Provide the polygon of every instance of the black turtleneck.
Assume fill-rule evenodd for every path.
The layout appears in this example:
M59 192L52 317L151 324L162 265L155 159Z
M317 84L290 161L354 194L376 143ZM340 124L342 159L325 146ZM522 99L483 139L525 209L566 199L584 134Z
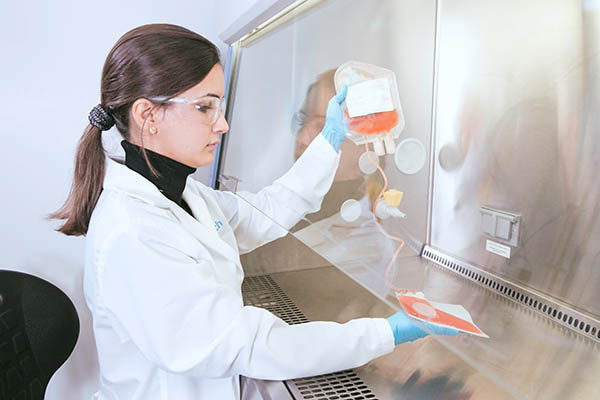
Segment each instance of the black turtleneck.
M142 153L142 148L124 140L120 143L125 151L125 163L127 167L143 176L155 185L159 190L164 195L172 201L179 205L191 215L193 215L187 203L182 199L182 195L186 182L188 176L196 171L196 169L185 165L172 159L154 152L150 150L146 149L147 155L154 169L159 173L156 177L150 170Z

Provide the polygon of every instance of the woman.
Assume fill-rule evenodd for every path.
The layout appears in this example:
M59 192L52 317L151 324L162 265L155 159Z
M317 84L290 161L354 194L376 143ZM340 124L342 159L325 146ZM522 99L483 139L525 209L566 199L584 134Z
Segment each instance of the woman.
M239 376L279 380L319 374L355 367L392 350L395 344L427 335L400 313L386 319L357 319L344 324L318 322L289 326L264 309L243 306L240 288L244 276L238 255L285 234L284 230L232 193L215 191L187 177L197 168L212 162L216 145L229 127L223 116L224 78L217 47L199 35L175 25L144 25L125 34L110 51L102 71L101 103L90 112L90 124L85 130L77 149L74 183L65 205L52 216L66 221L59 230L68 235L87 235L84 286L86 301L92 313L101 373L101 386L96 399L236 399L240 397ZM324 129L285 176L252 197L254 205L292 226L306 213L316 211L334 176L339 157L337 150L344 138L340 105L346 93L341 93L330 102ZM124 165L105 156L100 135L114 124L122 135L126 158Z

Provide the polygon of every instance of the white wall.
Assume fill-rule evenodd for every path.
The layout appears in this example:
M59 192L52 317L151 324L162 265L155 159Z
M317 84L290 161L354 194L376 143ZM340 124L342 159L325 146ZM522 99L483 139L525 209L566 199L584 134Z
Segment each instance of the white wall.
M86 124L89 110L99 102L100 73L107 53L121 35L135 26L156 22L175 23L194 30L217 43L226 57L226 46L218 40L218 34L253 4L254 0L213 0L168 2L162 1L125 1L109 0L98 2L63 0L59 1L13 2L0 2L0 45L3 61L0 65L0 136L2 147L0 159L0 184L3 190L0 205L0 268L25 271L49 280L65 291L75 303L81 320L81 333L75 351L65 365L55 374L48 388L46 400L88 399L97 388L98 372L96 353L91 327L91 318L82 296L82 267L84 238L67 237L53 231L58 224L44 220L44 216L58 208L64 200L70 187L75 146ZM208 171L199 171L199 178L208 177Z

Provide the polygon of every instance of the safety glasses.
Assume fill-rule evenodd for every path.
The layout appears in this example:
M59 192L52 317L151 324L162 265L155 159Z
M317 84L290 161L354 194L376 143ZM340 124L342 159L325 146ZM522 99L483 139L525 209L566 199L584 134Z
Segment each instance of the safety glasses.
M216 123L220 112L225 116L225 109L226 103L219 98L211 96L205 96L198 99L173 98L157 97L148 98L149 100L162 103L168 103L189 104L194 106L200 113L202 119L201 123L208 125L212 125Z

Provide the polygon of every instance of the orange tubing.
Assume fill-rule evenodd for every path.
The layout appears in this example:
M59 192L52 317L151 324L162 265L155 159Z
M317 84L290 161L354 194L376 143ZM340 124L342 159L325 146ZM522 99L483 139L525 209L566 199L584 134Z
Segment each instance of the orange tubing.
M399 245L386 269L385 276L385 280L387 285L394 290L401 293L412 292L409 290L395 287L391 282L389 278L389 274L393 265L404 245L404 242L401 238L388 234L378 221L376 215L376 207L379 201L387 189L388 185L388 181L384 172L377 162L372 157L368 147L366 134L365 136L365 147L369 160L376 166L384 181L384 185L374 202L372 212L373 220L378 228L384 236L399 243Z
M383 132L388 132L397 125L399 117L398 111L396 110L374 113L362 116L351 118L348 113L347 108L344 112L348 120L348 126L351 131L354 132L365 135L382 133Z

